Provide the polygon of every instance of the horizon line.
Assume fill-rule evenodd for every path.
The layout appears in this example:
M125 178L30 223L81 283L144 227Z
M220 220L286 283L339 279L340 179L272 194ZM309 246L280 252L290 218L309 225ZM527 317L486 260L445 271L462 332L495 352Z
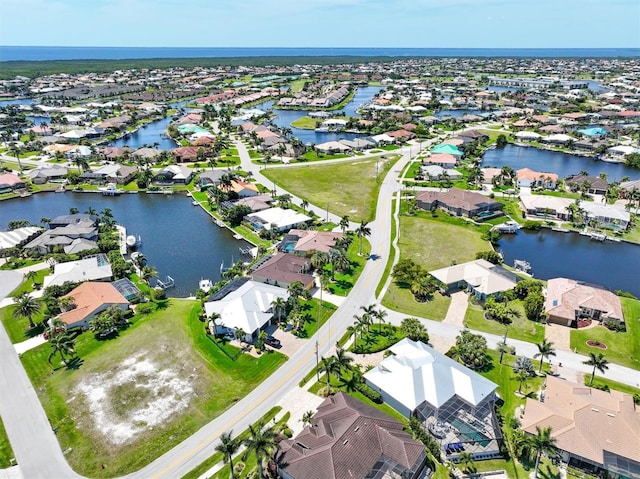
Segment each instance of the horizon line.
M181 49L185 48L194 49L292 49L417 49L430 49L437 50L454 49L477 50L493 49L510 50L542 49L547 50L567 49L576 50L590 50L594 49L611 50L621 49L640 50L640 47L634 46L601 47L597 46L587 47L573 47L569 46L549 47L540 46L512 47L494 47L490 46L480 47L462 47L458 46L450 47L434 47L396 46L306 46L297 46L293 47L289 46L128 46L106 45L4 45L0 44L0 48L109 48L125 48L129 49L142 48Z

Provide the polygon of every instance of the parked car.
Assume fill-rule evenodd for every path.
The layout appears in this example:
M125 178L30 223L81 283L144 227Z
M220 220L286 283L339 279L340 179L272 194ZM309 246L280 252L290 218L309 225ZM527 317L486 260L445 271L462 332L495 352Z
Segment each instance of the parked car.
M264 341L264 343L270 346L275 348L279 348L281 345L281 341L276 338L272 336L267 336Z

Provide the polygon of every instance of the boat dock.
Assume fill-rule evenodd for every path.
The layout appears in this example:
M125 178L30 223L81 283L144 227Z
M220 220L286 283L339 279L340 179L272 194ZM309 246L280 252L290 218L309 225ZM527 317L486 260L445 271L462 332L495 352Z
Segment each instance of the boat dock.
M491 230L495 230L500 232L501 233L506 233L513 234L517 233L518 229L520 229L520 227L518 223L514 221L507 221L507 222L496 225L491 228Z
M120 252L123 256L127 254L127 244L126 240L127 236L126 228L124 226L120 225L115 225L116 230L118 231L119 237L118 241L119 245L119 248Z
M156 280L156 288L160 288L164 290L175 286L175 282L173 278L172 277L167 275L164 281L163 281L159 279Z

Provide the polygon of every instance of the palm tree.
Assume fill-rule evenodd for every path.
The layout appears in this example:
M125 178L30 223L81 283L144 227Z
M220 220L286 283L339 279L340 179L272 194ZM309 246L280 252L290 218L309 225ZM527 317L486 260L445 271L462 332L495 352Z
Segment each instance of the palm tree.
M298 298L304 294L305 289L303 283L300 281L293 281L287 289L289 295L289 299L291 302L294 309L298 304Z
M354 345L353 343L354 350L357 350L357 346L358 334L362 335L363 331L361 324L361 317L357 315L354 315L355 322L347 328L347 332L348 331L353 335L354 339Z
M338 367L340 372L350 371L351 367L351 363L353 362L353 358L347 355L345 350L339 346L336 350L336 354L333 357Z
M364 311L363 318L366 318L367 324L367 331L370 331L370 326L372 323L373 318L375 318L377 312L375 308L375 304L370 304L372 305L365 306L361 306L360 309Z
M536 455L536 459L534 473L534 478L538 478L538 473L540 460L543 453L551 453L555 451L555 445L556 439L551 436L551 427L540 428L539 426L536 426L536 435L530 436L530 446L532 450Z
M359 240L359 253L358 253L361 257L362 253L362 241L363 237L369 237L371 234L371 229L372 228L368 227L368 222L362 221L361 221L360 225L356 228L355 233L358 236Z
M516 378L519 382L519 384L518 393L522 393L521 389L523 385L530 376L529 372L524 369L519 369L517 373L516 374Z
M553 343L548 341L545 337L541 343L536 344L539 352L534 354L534 358L540 357L540 364L538 373L541 373L544 358L548 358L556 355L555 349L553 347Z
M140 273L141 278L146 284L150 291L150 280L155 276L157 276L158 272L156 269L148 265L145 265L142 269Z
M311 265L316 269L320 270L327 264L328 260L327 253L318 250L314 250L310 258Z
M476 470L475 464L471 453L467 452L461 452L458 458L459 462L465 472L472 472Z
M247 452L252 451L255 453L259 472L258 477L261 479L264 477L262 464L264 457L270 455L277 446L275 440L276 432L271 428L265 428L263 422L259 422L254 425L249 425L249 437L243 441L247 449Z
M386 321L385 319L387 315L387 312L383 309L381 308L374 311L374 317L378 319L379 323L379 330L382 335L383 330L382 326Z
M504 354L510 351L510 349L506 342L500 342L497 349L500 353L500 357L499 364L502 364Z
M589 352L590 356L588 360L584 361L583 364L593 366L593 369L589 385L591 386L593 382L596 370L596 369L604 374L608 367L609 362L605 359L603 354L599 353L595 354L594 352Z
M33 317L41 311L42 307L39 301L26 292L22 292L15 300L16 306L12 314L14 318L28 318L30 328L34 328L35 324L33 321Z
M309 205L309 204L307 200L302 200L301 204L302 210L303 208L303 213L307 214L306 213L306 209Z
M37 272L33 270L30 270L23 274L25 280L28 281L33 281L37 276Z
M314 411L310 410L304 413L301 420L303 424L303 428L304 427L308 425L311 425L311 422L314 415Z
M342 217L339 223L339 226L344 234L346 230L349 226L349 219L348 215L346 215Z
M280 323L283 313L287 312L286 311L286 300L282 297L276 297L271 303L272 310L274 314L277 318Z
M332 374L338 375L340 371L340 367L337 363L334 356L326 358L322 358L321 364L319 368L319 373L325 372L327 380L327 395L328 397L331 393L330 379Z
M64 364L68 364L66 359L68 355L75 354L74 342L70 335L65 331L58 334L54 334L49 336L49 342L52 346L52 350L48 358L48 362L51 363L52 358L54 357L56 353L59 354Z

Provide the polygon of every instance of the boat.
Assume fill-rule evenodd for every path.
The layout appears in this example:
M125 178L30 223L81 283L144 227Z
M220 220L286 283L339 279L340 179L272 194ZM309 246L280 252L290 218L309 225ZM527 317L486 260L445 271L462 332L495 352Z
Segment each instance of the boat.
M234 239L239 240L243 239L242 235L241 235L237 233L233 235Z
M213 288L213 282L209 279L201 279L199 283L199 289L207 293Z
M192 205L197 206L199 205L199 202L197 200L193 200L192 203Z
M523 273L533 276L530 272L531 268L530 263L525 260L514 259L514 269Z
M107 183L109 184L105 187L101 187L97 189L101 191L104 196L116 196L121 194L121 191L117 190L116 184L114 183Z
M599 233L595 233L595 232L590 234L590 238L593 240L604 242L606 238L606 235Z
M126 238L126 242L127 246L131 247L135 247L137 243L137 240L135 236L133 235L128 235Z

